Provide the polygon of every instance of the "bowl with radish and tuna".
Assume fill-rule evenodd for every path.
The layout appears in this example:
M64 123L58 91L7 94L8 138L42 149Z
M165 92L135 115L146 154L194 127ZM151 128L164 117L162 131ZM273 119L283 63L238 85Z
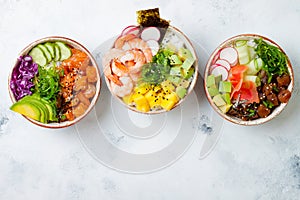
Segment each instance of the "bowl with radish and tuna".
M192 90L196 82L198 71L198 65L196 53L190 41L181 31L167 23L162 24L142 24L129 26L120 31L120 35L117 37L109 51L105 53L102 60L102 64L107 85L113 96L129 109L140 113L155 114L169 111L181 104Z
M64 128L75 124L85 117L94 106L100 94L101 83L99 70L96 62L91 53L81 44L69 38L57 36L52 36L39 39L31 43L21 51L9 76L9 92L12 102L10 109L15 112L21 114L32 123L45 128Z
M206 66L204 78L204 88L209 102L216 112L228 121L242 125L257 125L269 121L282 112L291 97L294 85L294 76L292 67L289 58L280 46L273 41L263 36L255 34L243 34L232 37L224 42L213 52L208 61Z

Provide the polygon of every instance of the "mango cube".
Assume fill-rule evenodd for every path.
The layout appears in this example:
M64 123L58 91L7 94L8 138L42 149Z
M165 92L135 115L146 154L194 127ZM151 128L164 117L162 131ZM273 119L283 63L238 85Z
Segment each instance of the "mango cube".
M132 99L135 104L136 104L136 108L141 111L144 112L148 112L150 110L150 106L147 100L144 95L140 94L134 94L133 96L132 94Z
M176 93L172 92L173 93L166 94L166 95L162 97L161 102L161 106L166 110L171 110L178 101L179 99Z
M145 94L145 98L146 98L150 106L150 108L154 108L160 106L161 102L161 97L162 97L160 93L156 93L155 91L151 90Z
M150 85L145 83L146 84L142 84L140 85L134 89L135 93L142 94L144 94L148 92L151 88L151 86Z

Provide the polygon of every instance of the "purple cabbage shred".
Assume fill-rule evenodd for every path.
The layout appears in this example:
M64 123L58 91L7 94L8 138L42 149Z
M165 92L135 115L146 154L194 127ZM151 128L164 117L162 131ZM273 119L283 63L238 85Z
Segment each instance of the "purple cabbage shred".
M33 79L34 77L38 72L38 67L37 63L33 62L31 56L27 55L23 56L20 56L18 59L17 65L14 67L11 78L10 82L10 86L12 93L13 91L14 96L17 101L24 97L24 96L31 95L32 93L31 88L34 87Z

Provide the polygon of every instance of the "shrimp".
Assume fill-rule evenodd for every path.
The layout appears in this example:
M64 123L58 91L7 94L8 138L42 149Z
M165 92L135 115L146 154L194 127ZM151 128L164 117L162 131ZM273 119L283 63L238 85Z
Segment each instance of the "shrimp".
M111 67L112 72L118 76L120 77L123 76L128 76L129 69L128 71L128 69L123 63L116 59L115 58L112 62Z
M96 93L96 89L95 85L92 84L88 84L88 86L86 90L82 92L84 93L82 94L84 94L86 98L90 99L90 98L94 97L94 96Z
M112 60L115 58L117 58L123 55L124 53L124 51L120 49L114 48L113 48L109 50L104 56L102 60L102 64L105 71L105 68L109 68Z
M145 41L139 38L134 38L128 41L128 45L129 45L131 49L134 49L142 51L142 53L143 53L145 57L147 62L151 62L152 58L152 51L151 49Z
M87 106L91 105L90 104L90 103L89 99L85 96L83 92L79 92L76 96L80 101L82 103L86 105Z
M145 64L146 60L146 59L144 55L141 51L137 50L129 50L127 51L126 51L125 55L120 58L120 61L125 64L128 68L130 73L139 73L141 70L143 65Z
M97 77L97 72L95 67L93 66L90 66L86 67L86 73L88 82L94 83L92 82L97 82L98 78Z
M88 108L88 106L83 103L79 103L79 105L78 105L74 108L73 109L73 114L75 117L79 117L85 113Z
M126 51L126 45L125 45L127 41L134 39L132 38L136 38L137 37L133 34L128 34L126 35L120 36L115 42L114 47L118 49L123 49L123 50L125 49Z
M76 81L73 88L75 92L76 90L77 92L81 90L85 90L87 88L88 84L88 77L86 76L79 76L76 80Z
M132 79L130 77L126 76L125 77L121 77L118 79L122 82L122 86L120 86L112 82L111 85L111 91L116 95L120 97L123 97L128 95L132 92L134 84L133 83Z
M104 75L111 81L116 84L120 86L122 86L122 82L120 81L118 76L115 74L113 74L111 67L112 62L114 59L119 57L124 54L124 51L116 48L112 48L105 54L102 60L103 69L104 71Z

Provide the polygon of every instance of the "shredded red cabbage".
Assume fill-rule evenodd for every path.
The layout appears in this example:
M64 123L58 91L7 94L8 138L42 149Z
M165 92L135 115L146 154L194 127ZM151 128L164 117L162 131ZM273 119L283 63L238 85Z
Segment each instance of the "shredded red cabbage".
M17 101L27 95L31 95L32 93L31 89L34 85L33 80L34 76L38 73L38 64L34 62L33 61L31 57L32 56L26 55L24 56L20 56L18 60L17 64L13 70L10 83L10 87L13 93L15 98Z

